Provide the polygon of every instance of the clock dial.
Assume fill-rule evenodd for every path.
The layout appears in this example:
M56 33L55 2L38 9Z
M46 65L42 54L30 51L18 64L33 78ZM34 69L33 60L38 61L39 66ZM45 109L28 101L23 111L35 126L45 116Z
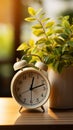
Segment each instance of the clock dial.
M23 106L27 107L28 108L33 108L38 107L45 103L46 100L48 99L50 91L49 87L49 83L47 79L46 80L45 76L41 75L43 74L41 73L36 70L36 71L33 69L28 69L25 71L20 72L22 73L18 73L18 74L14 79L16 80L13 80L12 87L13 85L12 90L12 92L14 96L17 101L18 102Z

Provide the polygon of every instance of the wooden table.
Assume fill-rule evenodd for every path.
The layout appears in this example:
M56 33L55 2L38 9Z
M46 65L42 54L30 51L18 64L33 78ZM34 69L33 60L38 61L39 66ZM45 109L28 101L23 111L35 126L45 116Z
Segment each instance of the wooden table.
M42 113L41 109L39 108L35 110L31 111L33 110L27 110L24 108L23 108L21 113L19 113L19 109L20 107L15 101L13 98L0 98L0 130L5 130L7 127L7 130L11 129L11 130L15 128L17 129L18 128L26 128L23 130L32 130L36 128L37 129L41 129L39 130L43 129L48 130L49 128L51 129L55 129L56 127L56 130L58 129L58 130L63 127L63 128L67 130L68 129L70 130L70 127L73 127L73 110L58 110L56 111L52 110L48 107L48 103L46 103L45 108L46 109L45 113Z

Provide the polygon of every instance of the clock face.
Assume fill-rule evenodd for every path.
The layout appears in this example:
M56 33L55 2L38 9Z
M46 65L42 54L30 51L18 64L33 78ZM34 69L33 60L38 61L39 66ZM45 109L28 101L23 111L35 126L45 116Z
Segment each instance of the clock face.
M18 72L17 73L14 77L11 84L11 91L13 96L17 101L19 104L27 108L35 108L40 106L44 104L48 98L50 93L50 88L49 83L47 79L42 73L37 70L32 68L28 68L28 69L21 70Z

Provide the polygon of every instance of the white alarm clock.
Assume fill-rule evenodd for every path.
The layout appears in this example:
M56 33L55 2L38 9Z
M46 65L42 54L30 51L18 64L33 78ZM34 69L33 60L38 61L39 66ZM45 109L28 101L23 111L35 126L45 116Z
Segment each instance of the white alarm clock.
M11 93L13 98L14 96L14 98L21 106L20 111L22 108L23 107L24 107L28 109L32 109L40 107L43 109L43 113L45 111L43 105L45 104L49 97L50 93L50 85L48 79L43 71L42 72L41 68L45 70L46 68L42 62L36 63L36 65L35 66L41 69L36 69L35 67L34 67L29 66L28 68L26 61L24 60L23 60L16 62L14 65L14 70L16 70L20 69L14 76L11 82Z

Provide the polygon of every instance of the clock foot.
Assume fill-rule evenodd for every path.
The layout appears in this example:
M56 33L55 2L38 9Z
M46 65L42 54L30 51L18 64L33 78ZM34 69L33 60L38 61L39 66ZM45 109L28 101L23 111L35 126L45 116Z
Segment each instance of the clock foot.
M19 112L20 114L23 107L21 106L19 110Z
M44 114L45 110L43 106L41 106L41 108L43 111Z

